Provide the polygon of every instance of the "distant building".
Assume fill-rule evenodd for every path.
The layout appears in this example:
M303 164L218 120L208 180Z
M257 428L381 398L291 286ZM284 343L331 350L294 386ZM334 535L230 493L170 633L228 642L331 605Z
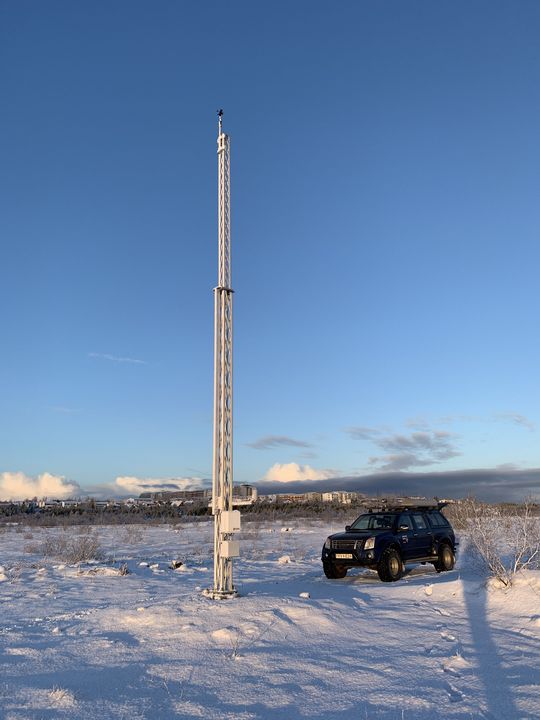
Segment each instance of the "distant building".
M361 496L360 494L355 492L339 491L328 492L322 493L322 502L337 502L341 504L352 504L352 502L358 500Z
M304 498L303 494L294 494L280 493L276 495L276 502L278 503L285 504L299 502L303 502L303 498Z
M212 500L212 489L207 488L198 490L185 490L167 491L147 492L141 493L138 499L139 502L170 502L177 506L184 504L192 504L196 502L206 503L210 504ZM239 485L233 485L233 505L250 505L256 502L258 494L257 490L254 486L247 484L241 484Z

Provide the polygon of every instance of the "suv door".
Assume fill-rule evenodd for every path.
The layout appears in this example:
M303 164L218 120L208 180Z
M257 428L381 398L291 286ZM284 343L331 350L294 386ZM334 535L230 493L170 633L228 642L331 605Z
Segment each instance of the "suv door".
M453 546L455 543L455 534L450 524L443 514L438 511L430 511L427 515L434 541L435 548L437 547L439 542L447 537L451 542Z
M417 553L417 557L424 557L432 555L433 539L433 532L427 520L422 512L412 512L411 515L414 525L414 531L415 545Z
M396 535L401 547L404 560L408 560L418 556L418 552L416 546L416 542L415 531L413 523L409 513L402 513L398 520L396 528ZM400 530L400 526L408 525L408 530Z

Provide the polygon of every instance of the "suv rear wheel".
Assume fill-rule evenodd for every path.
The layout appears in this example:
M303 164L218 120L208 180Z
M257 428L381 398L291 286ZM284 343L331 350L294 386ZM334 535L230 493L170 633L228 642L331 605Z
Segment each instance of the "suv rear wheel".
M402 576L403 572L403 567L402 560L398 552L393 548L388 548L383 551L377 567L377 571L380 579L384 582L391 582L399 580Z
M323 563L323 570L326 577L330 579L341 579L345 577L347 573L347 568L343 565L335 565L331 563Z
M455 562L455 556L452 549L449 544L445 543L439 549L438 556L438 560L435 562L433 564L437 572L449 571L453 569Z

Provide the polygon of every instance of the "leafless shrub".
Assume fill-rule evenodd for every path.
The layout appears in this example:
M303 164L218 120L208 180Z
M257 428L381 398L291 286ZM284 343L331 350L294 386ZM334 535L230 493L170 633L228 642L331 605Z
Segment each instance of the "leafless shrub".
M242 553L243 557L251 559L261 559L264 555L264 550L261 546L261 525L258 523L249 523L244 527L239 535L239 538L242 543Z
M32 544L25 547L25 551L42 555L46 557L58 559L69 564L75 564L98 559L103 557L100 546L99 539L95 534L86 530L76 535L69 533L63 533L60 535L56 533L48 533L41 543Z
M535 505L529 500L518 506L510 513L499 506L483 504L473 498L469 498L454 508L457 527L465 528L473 554L489 571L491 575L499 580L506 586L510 586L518 572L524 568L540 568L540 519L535 516Z
M9 581L11 584L19 581L20 579L23 568L20 562L15 564L9 570Z
M309 551L308 547L305 545L300 545L297 538L293 537L291 544L292 549L294 558L296 562L303 562L308 557Z
M48 694L51 704L56 707L70 708L76 705L76 700L74 695L71 691L55 686Z
M513 517L506 523L508 535L508 542L511 549L510 566L510 570L513 575L523 568L536 568L540 567L540 520L532 513L533 504L528 500L524 505L522 511L518 515Z
M231 649L230 658L232 659L236 659L240 657L239 653L241 637L240 636L240 630L236 628L236 633L232 636L230 641L231 645Z
M125 525L120 536L120 540L125 544L136 545L141 543L144 539L144 531L142 527L138 525Z

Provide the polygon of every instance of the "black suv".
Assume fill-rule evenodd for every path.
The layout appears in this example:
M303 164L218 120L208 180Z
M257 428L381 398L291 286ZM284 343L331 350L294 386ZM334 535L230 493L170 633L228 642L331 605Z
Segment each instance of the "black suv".
M344 578L351 567L366 567L377 570L380 579L386 583L401 579L406 563L432 563L438 572L453 570L457 544L453 529L441 510L447 503L392 505L377 509L371 509L345 528L345 532L329 536L323 546L321 559L326 577L333 579Z

